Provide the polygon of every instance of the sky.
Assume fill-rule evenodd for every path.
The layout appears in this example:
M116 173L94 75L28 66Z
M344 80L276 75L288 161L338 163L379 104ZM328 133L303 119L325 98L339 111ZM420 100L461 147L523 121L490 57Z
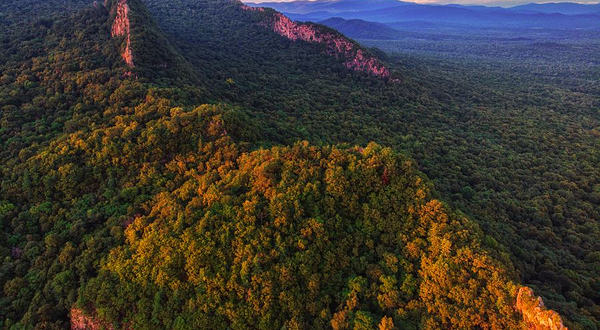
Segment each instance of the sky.
M567 0L563 1L559 0L555 1L539 1L533 0L529 1L525 0L403 0L409 2L421 3L438 4L451 4L474 5L499 6L507 7L525 4L530 3L538 3L561 2L572 2L586 4L595 4L599 3L598 0L583 0L571 1ZM247 2L259 3L264 2L289 2L295 0L241 0Z

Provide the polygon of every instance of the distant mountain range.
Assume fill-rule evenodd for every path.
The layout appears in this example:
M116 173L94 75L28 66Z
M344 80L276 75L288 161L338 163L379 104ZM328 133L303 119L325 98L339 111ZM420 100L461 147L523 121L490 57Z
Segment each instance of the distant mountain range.
M318 22L320 23L342 32L346 35L356 39L373 39L392 40L406 37L407 34L381 23L375 23L357 19L347 20L337 17Z
M568 15L591 14L600 14L600 4L593 4L587 5L576 3L565 2L563 3L553 3L539 4L533 3L525 5L518 6L510 8L510 10L526 12L549 13L558 13Z
M247 5L269 7L285 13L291 18L301 21L323 21L334 17L349 20L361 20L386 24L412 21L456 24L467 26L519 28L564 29L600 29L600 5L586 5L574 3L564 3L530 4L509 8L478 6L446 5L431 5L391 0L338 0L334 1L316 1L272 2L256 4L251 2Z
M281 2L268 2L256 4L250 3L248 5L257 6L269 7L282 12L299 14L303 14L320 11L333 13L338 12L360 11L381 9L393 7L407 3L395 0L338 0L334 1L303 1Z

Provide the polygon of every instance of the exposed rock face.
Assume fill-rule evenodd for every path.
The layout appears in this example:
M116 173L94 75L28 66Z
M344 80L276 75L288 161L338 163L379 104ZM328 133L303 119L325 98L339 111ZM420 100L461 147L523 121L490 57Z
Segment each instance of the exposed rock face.
M112 14L115 15L114 11L116 11L116 15L113 22L111 32L112 37L118 37L125 36L125 47L121 55L124 60L129 67L134 67L133 56L131 48L131 36L130 29L129 10L129 5L127 4L127 0L118 0L117 6L112 9L113 10Z
M255 11L264 12L264 8L260 7L251 7L246 5L242 5L242 9L251 11Z
M270 29L282 36L294 41L299 40L307 42L320 43L326 45L326 51L329 55L344 59L346 67L352 70L366 72L381 77L386 78L390 77L390 72L378 59L365 53L357 44L351 41L340 34L327 31L315 24L309 23L299 23L292 20L280 13L274 12L271 16L267 17L263 23L265 27ZM243 5L242 9L250 11L254 11L265 12L264 8L256 7L251 7Z
M114 329L112 325L105 322L99 319L92 317L86 316L80 309L73 308L70 313L71 315L71 330L100 330L104 329L108 330L112 330Z
M543 301L541 297L536 297L532 289L528 287L521 287L518 292L516 306L517 311L521 313L525 322L529 330L569 330L563 324L562 320L559 314L552 310L545 308Z

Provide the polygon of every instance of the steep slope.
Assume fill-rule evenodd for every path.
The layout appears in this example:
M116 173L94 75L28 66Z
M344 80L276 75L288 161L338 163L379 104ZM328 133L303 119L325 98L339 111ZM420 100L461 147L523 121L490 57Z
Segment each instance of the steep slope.
M77 281L84 275L75 271L75 266L57 266L56 249L62 249L61 245L50 244L46 246L44 241L52 232L64 235L69 232L44 216L47 207L58 207L58 203L52 206L35 192L40 182L30 176L34 173L22 161L40 153L55 139L66 131L71 131L86 127L102 116L101 110L110 103L109 98L118 88L125 69L118 66L118 51L111 39L107 23L109 17L106 10L88 10L52 20L47 25L25 24L19 29L13 29L7 47L1 50L3 79L0 89L0 114L2 121L0 136L2 163L0 172L2 196L0 204L1 247L2 265L0 272L0 284L3 290L0 300L0 327L8 329L15 325L30 328L67 328L67 308L76 299ZM83 235L95 232L101 226L88 223L85 230L74 230L68 240L75 244L83 240ZM19 193L18 175L25 179L23 193ZM59 222L77 226L67 214ZM84 268L96 261L90 260L78 266ZM54 279L57 284L51 289Z
M342 59L346 67L353 70L366 72L384 78L390 78L390 71L376 58L370 55L356 43L348 39L334 30L327 30L325 27L310 23L298 23L291 20L282 14L276 12L272 12L261 7L251 7L243 5L241 8L251 12L257 12L266 16L261 23L265 27L290 40L295 41L297 40L316 43L324 45L326 53Z
M411 86L389 83L396 75L383 79L371 74L349 70L346 66L347 58L328 55L326 46L320 43L288 40L264 25L265 20L271 18L273 12L254 12L242 9L242 3L235 1L204 0L200 1L182 0L167 2L156 0L144 0L149 10L177 49L203 78L200 83L208 87L215 100L240 103L253 110L253 115L259 117L261 122L289 125L283 128L271 126L263 131L269 141L288 143L309 138L308 132L294 122L304 118L323 126L324 130L333 132L336 126L327 118L331 115L321 111L326 104L320 101L325 98L337 101L340 91L334 86L344 86L344 93L354 92L356 97L346 99L344 103L328 102L329 110L339 106L357 110L356 106L363 99L376 90L409 90L403 95L398 95L399 99L414 93ZM385 62L385 54L375 51L363 52L370 58L374 53ZM321 134L311 136L321 136L324 141L333 141ZM321 27L322 31L332 31L325 27ZM365 90L356 86L368 86ZM363 50L359 47L352 50Z
M104 5L110 15L110 32L112 37L120 43L119 49L122 59L129 69L126 74L154 80L161 78L176 80L178 84L190 84L198 79L189 63L174 49L157 26L143 4L137 1L123 0L105 0ZM139 68L133 71L137 64Z
M142 81L152 80L154 84L167 82L174 87L181 80L169 78L170 73L153 70L154 61L148 61L145 57L177 59L162 42L151 21L141 22L139 13L130 13L131 51L136 67L130 68L121 56L126 36L112 36L117 29L110 8L88 2L88 7L80 10L74 0L71 7L63 1L45 1L32 4L30 12L22 16L20 22L11 22L11 29L4 31L3 46L0 50L0 69L2 76L0 83L0 168L0 255L3 261L0 270L0 328L30 328L63 329L69 326L68 311L77 298L78 286L93 275L100 259L117 241L106 234L115 213L98 205L109 205L104 199L86 179L94 176L93 172L101 169L100 165L86 173L71 172L66 166L41 180L38 164L33 159L50 164L54 161L43 156L55 142L69 137L71 133L105 125L121 113L121 109L138 103L146 96L161 94L157 89L151 94ZM198 99L202 92L199 88L185 92L179 90L163 92L174 98ZM53 196L50 185L62 185L66 190ZM151 47L156 53L143 55L139 46ZM137 31L147 40L139 43ZM7 10L7 17L13 17L13 11ZM15 11L23 9L15 4ZM86 217L84 208L91 212Z
M391 74L384 64L359 45L340 34L326 27L315 24L302 24L294 22L283 15L272 10L255 7L248 7L237 1L227 1L205 0L199 2L183 1L173 5L181 9L190 8L190 12L170 10L171 4L153 0L146 1L151 11L160 19L163 28L168 32L175 32L170 36L187 43L186 48L199 46L203 34L210 33L211 29L217 28L224 35L220 38L225 42L215 46L221 48L233 47L240 36L240 31L253 32L244 34L246 38L256 38L261 36L256 34L257 27L264 27L292 41L303 41L317 44L316 49L321 49L324 53L334 57L342 62L343 66L358 71L363 71L384 78L389 78ZM230 17L221 21L215 21L212 17ZM184 26L178 26L177 22L185 21L190 23ZM204 41L213 44L216 36L211 34L212 40ZM210 17L204 15L210 13L215 16ZM329 62L322 64L332 66ZM264 39L257 43L264 43Z

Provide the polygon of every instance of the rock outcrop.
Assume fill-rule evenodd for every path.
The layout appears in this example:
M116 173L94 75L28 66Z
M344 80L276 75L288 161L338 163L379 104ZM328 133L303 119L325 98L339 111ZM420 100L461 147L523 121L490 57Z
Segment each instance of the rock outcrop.
M268 12L268 14L262 23L263 26L288 39L294 41L301 40L301 41L324 44L327 53L332 56L343 59L346 67L352 70L366 72L382 78L390 78L390 71L385 67L381 61L362 50L359 45L345 37L341 34L330 30L322 26L311 23L300 23L292 20L280 13L272 11L267 11L263 8L259 7L251 7L244 5L241 8L248 11L263 12Z
M99 319L85 315L80 309L73 308L70 312L70 316L71 330L100 330L104 329L108 330L112 330L115 328L110 324L105 322Z
M533 330L569 330L563 325L563 321L558 313L545 307L542 298L535 296L533 290L527 286L519 288L517 296L516 309L523 317L528 329Z
M264 12L264 8L262 7L253 7L245 5L242 5L242 9L250 11L255 11Z
M121 54L123 59L130 68L134 67L133 55L131 47L131 39L130 22L129 15L130 9L127 0L118 0L116 6L111 9L111 15L114 15L114 18L111 29L111 37L125 37L125 46Z

